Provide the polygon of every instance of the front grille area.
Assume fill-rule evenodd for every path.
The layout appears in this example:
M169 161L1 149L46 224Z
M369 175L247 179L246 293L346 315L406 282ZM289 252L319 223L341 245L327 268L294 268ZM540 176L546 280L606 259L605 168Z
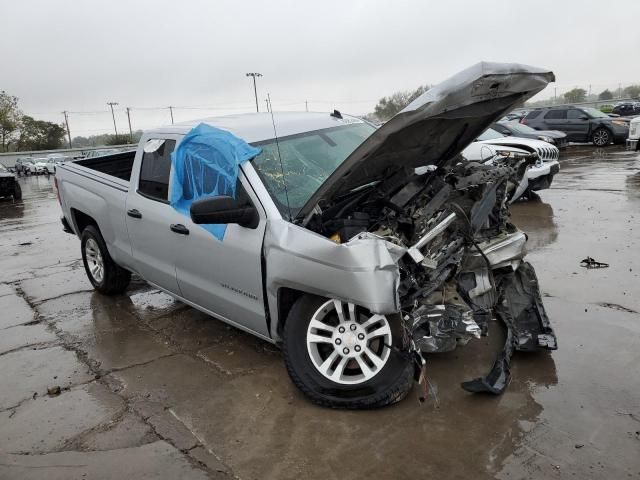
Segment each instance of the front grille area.
M559 150L553 146L545 147L536 148L537 153L542 160L557 160L559 157Z

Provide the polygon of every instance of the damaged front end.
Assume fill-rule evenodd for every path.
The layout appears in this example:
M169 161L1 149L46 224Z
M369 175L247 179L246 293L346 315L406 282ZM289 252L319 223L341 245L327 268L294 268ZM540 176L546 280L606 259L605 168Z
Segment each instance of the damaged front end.
M269 305L277 304L278 289L283 286L363 307L376 315L399 314L407 350L422 368L425 355L449 351L489 332L489 322L497 319L506 329L505 345L487 376L461 384L469 392L503 393L510 379L509 366L513 352L556 348L556 338L545 311L533 267L524 261L526 236L510 222L509 201L525 177L527 168L538 160L535 154L498 155L490 161L476 162L464 160L459 153L495 120L543 89L554 78L552 72L524 65L479 63L426 92L371 135L344 160L298 212L292 222L270 223L265 240L265 255L271 260L267 275Z
M488 334L490 320L499 320L507 330L507 342L487 376L461 384L466 391L501 394L509 382L509 364L514 350L531 351L556 348L556 339L543 306L537 280L532 266L524 261L526 236L509 221L508 200L528 166L537 159L533 155L498 159L491 165L454 159L436 168L417 169L412 175L402 174L404 186L398 189L394 177L380 183L354 203L344 200L338 217L332 211L326 219L320 214L310 223L311 228L327 236L336 235L345 239L358 227L367 232L352 236L354 240L370 238L372 234L395 250L400 277L397 289L404 326L413 350L421 355L450 351L474 338Z

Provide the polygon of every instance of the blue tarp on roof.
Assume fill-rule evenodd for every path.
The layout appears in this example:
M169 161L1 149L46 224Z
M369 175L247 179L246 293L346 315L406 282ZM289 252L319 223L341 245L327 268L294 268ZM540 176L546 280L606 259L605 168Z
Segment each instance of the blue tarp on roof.
M183 215L190 217L190 206L196 200L206 197L222 195L234 197L240 164L254 157L260 153L261 149L250 146L243 140L226 131L201 123L190 131L183 139L172 155L172 166L174 177L170 198L170 205ZM217 239L222 240L226 229L226 224L210 224L201 226L214 235Z

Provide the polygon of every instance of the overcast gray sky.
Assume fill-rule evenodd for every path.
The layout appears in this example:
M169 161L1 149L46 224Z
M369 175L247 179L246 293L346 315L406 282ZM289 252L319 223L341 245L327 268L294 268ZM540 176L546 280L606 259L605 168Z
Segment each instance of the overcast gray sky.
M379 97L426 83L436 83L478 61L512 61L551 68L556 74L558 93L579 86L596 92L640 81L640 0L563 0L510 1L506 0L389 1L341 0L305 1L143 0L0 0L0 44L3 52L0 64L0 88L20 97L21 110L38 118L61 122L61 111L102 113L73 113L69 116L73 136L112 132L112 124L106 101L119 101L118 130L127 130L124 107L132 107L133 128L146 128L170 122L168 110L147 110L143 108L169 106L216 107L212 109L175 109L176 121L249 110L254 108L253 89L245 72L261 72L258 87L261 110L268 91L275 110L302 110L307 99L311 110L337 109L358 115L371 111ZM553 84L541 96L553 96Z

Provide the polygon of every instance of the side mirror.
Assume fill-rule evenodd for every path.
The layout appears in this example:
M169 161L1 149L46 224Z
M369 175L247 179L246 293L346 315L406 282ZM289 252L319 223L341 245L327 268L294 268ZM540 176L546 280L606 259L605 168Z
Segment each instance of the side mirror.
M500 132L505 136L511 136L512 134L512 132L508 131L502 131L504 132Z
M578 118L581 120L587 120L590 118L586 115L582 115Z
M253 229L257 227L259 222L259 216L257 211L254 206L240 205L236 199L228 196L218 196L214 197L204 198L191 203L190 213L192 221L197 224L230 224L234 223L244 227Z

